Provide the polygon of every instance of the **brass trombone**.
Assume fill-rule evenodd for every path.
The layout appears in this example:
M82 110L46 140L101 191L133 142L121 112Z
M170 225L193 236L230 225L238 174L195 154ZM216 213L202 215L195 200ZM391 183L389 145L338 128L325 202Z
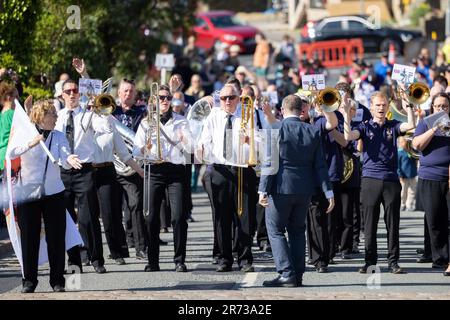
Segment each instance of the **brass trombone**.
M254 104L253 100L250 96L246 95L241 95L241 132L244 132L247 128L250 130L249 135L249 158L247 162L247 166L253 167L257 165L256 151L255 147L254 126ZM241 217L243 213L244 174L242 167L238 167L238 193L237 206L238 216ZM243 151L244 149L242 143L239 146L239 163L241 163L244 156Z
M163 162L162 151L160 136L160 110L158 92L159 94L159 83L153 82L150 88L150 95L148 103L148 109L147 118L148 128L145 133L145 140L146 146L150 140L151 142L153 131L156 135L156 155L152 155L150 150L149 152L145 147L146 152L144 155L144 164L143 207L143 212L144 216L148 216L150 212L150 165L161 163Z

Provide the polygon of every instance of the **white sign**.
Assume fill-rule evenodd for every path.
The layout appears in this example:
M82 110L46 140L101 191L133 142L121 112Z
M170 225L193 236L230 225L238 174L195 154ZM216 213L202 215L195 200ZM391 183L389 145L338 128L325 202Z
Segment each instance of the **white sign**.
M96 79L90 79L83 78L79 79L79 90L80 94L87 95L98 95L102 93L102 80Z
M311 74L309 75L303 75L302 78L302 89L307 90L320 90L325 89L325 79L324 74Z
M174 55L172 54L157 54L156 57L155 65L158 70L162 69L166 69L171 70L175 65L174 59Z
M262 96L267 98L268 102L272 105L277 105L279 101L278 100L278 93L275 91L268 92L266 91L264 92L262 92Z
M415 72L416 68L415 67L398 64L394 64L393 70L392 73L392 80L395 80L401 83L408 85L414 82Z
M361 109L357 109L355 114L353 118L352 117L351 121L356 122L362 122L363 118L363 109L359 108Z

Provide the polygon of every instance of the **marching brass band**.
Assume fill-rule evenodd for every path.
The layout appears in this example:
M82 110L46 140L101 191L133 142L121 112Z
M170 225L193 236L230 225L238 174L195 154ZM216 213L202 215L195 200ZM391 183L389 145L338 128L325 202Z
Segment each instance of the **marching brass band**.
M254 272L252 249L255 233L259 247L279 257L279 247L271 247L270 239L280 240L266 230L264 211L276 202L261 193L258 202L258 187L261 176L261 164L269 145L264 132L277 129L284 121L275 118L268 102L263 100L257 87L246 86L242 89L238 80L229 81L220 91L217 102L211 97L204 97L192 106L186 117L174 111L171 104L174 94L173 86L153 84L147 106L135 106L135 86L133 81L125 79L119 83L118 104L110 94L97 95L90 110L81 108L78 83L72 80L65 81L62 88L65 107L58 114L55 129L67 138L67 149L62 160L72 153L77 156L71 169L61 163L61 180L64 185L64 205L78 225L87 253L87 264L92 264L97 273L106 273L99 219L101 215L111 259L122 265L129 256L128 247L135 246L137 258L149 260L144 271L159 271L160 211L163 200L167 201L173 230L175 272L186 272L186 248L188 235L186 185L186 167L194 158L195 164L207 166L203 180L211 205L214 232L213 259L219 273L232 271L235 258L240 271ZM393 274L405 273L399 265L400 184L397 174L397 137L412 132L416 126L415 114L421 114L414 108L430 97L429 87L418 83L402 89L396 101L379 92L373 93L368 109L354 101L351 88L339 83L335 88L319 90L301 90L291 99L300 121L318 133L328 176L323 180L312 182L311 189L315 190L306 206L306 230L309 261L321 273L327 272L337 256L348 259L359 249L359 227L363 226L365 249L365 263L358 272L364 273L378 262L377 247L377 228L381 205L383 205L388 239L388 265ZM450 206L448 191L449 127L448 117L450 103L448 95L433 97L434 111L448 116L437 126L427 127L422 118L410 144L421 153L422 175L419 182L423 195L424 207L430 228L434 264L447 268L449 256L449 240L443 235L450 232L442 226ZM279 270L280 278L266 286L301 286L301 274L295 280L283 279L283 272ZM68 250L69 264L83 267L79 246ZM59 265L52 286L64 287ZM389 113L403 116L404 122L389 118ZM433 152L440 152L440 161L433 158ZM124 230L122 212L127 213ZM37 283L33 277L33 292ZM362 211L360 215L360 188ZM277 267L283 263L276 260Z

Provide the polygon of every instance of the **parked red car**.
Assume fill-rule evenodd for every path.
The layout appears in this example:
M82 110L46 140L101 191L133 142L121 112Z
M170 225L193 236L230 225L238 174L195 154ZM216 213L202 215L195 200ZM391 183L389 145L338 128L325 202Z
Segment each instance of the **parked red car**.
M196 18L196 24L194 28L194 31L197 37L196 44L199 47L205 49L209 49L222 43L225 43L231 46L235 44L239 45L241 49L240 53L253 53L256 46L255 39L255 35L260 32L257 28L244 24L237 19L233 11L211 11L198 14Z

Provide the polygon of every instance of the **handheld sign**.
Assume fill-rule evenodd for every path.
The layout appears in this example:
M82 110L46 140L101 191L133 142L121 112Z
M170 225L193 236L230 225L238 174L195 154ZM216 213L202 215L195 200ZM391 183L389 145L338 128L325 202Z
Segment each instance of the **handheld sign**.
M403 83L407 85L413 83L414 81L415 72L416 68L415 67L398 64L394 64L393 70L392 73L392 80L395 80L401 83Z
M102 92L102 80L96 79L92 79L80 78L79 81L79 90L80 94L85 95L100 95Z
M302 78L302 88L305 90L320 90L325 89L325 79L324 74L311 74L309 75L303 75Z

